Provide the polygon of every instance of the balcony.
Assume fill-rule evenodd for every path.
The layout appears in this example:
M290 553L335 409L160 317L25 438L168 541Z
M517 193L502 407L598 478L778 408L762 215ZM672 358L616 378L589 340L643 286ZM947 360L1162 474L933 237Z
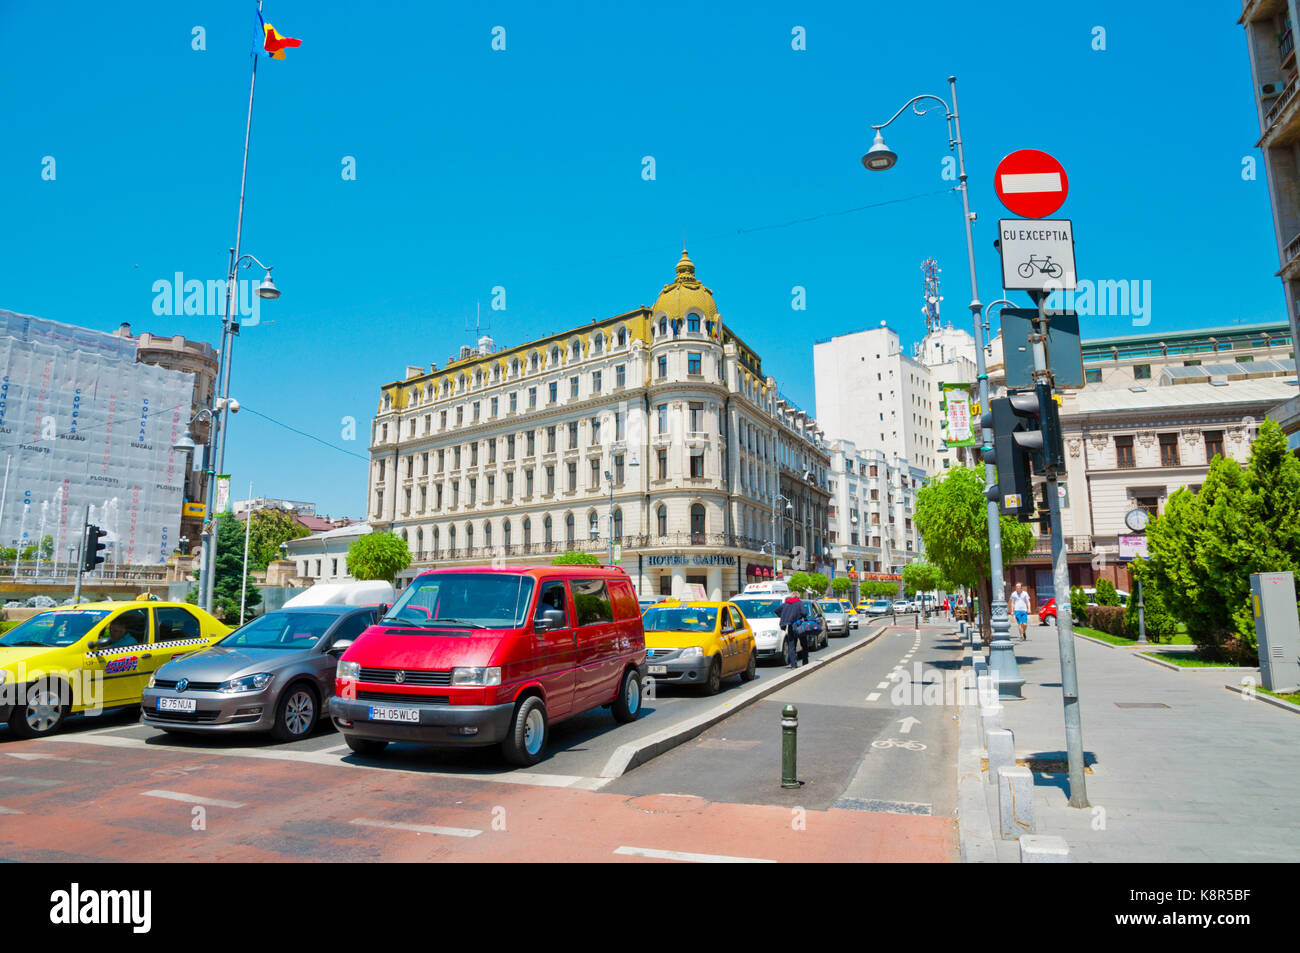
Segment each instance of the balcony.
M1290 277L1292 272L1298 270L1297 266L1300 262L1300 234L1296 234L1287 244L1284 248L1282 256L1282 267L1277 275Z
M1090 535L1065 536L1066 549L1068 555L1091 555L1093 551L1092 539ZM1050 538L1037 538L1030 552L1030 556L1050 556L1051 552Z
M1282 68L1285 69L1290 65L1294 57L1294 53L1295 45L1293 31L1289 28L1280 36L1278 44L1278 55Z
M1272 147L1296 137L1300 132L1300 122L1297 122L1297 111L1294 107L1298 88L1297 79L1292 79L1266 112L1263 124L1265 130L1256 145L1266 147Z

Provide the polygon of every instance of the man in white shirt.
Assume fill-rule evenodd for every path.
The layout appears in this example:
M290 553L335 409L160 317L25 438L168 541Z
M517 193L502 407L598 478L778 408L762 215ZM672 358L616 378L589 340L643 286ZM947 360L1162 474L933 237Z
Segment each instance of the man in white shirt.
M1026 633L1030 603L1029 593L1025 588L1023 583L1017 583L1010 600L1016 623L1018 623L1022 642L1028 638Z

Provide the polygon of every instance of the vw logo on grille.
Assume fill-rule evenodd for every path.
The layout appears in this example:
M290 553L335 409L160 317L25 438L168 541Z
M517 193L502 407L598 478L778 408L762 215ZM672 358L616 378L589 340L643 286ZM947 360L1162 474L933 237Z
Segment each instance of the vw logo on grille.
M405 671L399 670L395 676L395 683L404 683L406 676Z
M189 682L187 678L183 678L178 681L175 689L179 692L183 692L189 687Z

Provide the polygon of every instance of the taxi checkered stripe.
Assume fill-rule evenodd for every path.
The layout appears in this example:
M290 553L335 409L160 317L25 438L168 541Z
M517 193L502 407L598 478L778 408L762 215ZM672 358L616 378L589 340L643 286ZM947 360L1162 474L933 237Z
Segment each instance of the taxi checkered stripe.
M147 643L90 651L85 654L89 657L99 657L129 652L143 652L178 647L209 644L209 640L204 638L174 640L158 643Z

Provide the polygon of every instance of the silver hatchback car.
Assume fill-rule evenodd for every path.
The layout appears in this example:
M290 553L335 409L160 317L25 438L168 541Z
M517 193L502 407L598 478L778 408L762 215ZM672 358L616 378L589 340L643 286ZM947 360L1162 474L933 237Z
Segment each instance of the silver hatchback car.
M142 696L141 723L170 732L269 732L281 742L305 737L313 731L332 693L338 654L378 618L378 606L319 605L275 610L248 622L205 651L194 653L159 667Z

